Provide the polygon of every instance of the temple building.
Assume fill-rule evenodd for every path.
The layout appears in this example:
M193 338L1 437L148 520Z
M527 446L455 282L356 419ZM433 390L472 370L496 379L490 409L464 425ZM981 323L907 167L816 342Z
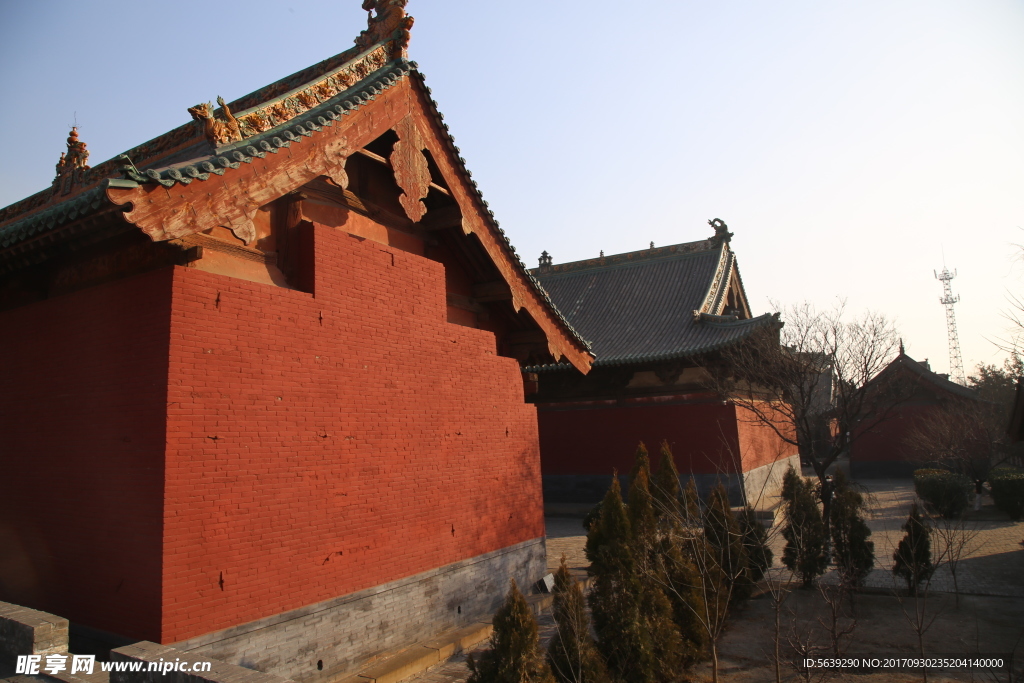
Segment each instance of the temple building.
M77 636L112 645L146 639L300 681L323 680L353 670L382 651L486 618L500 603L512 577L528 588L546 568L536 407L526 402L523 366L561 363L585 376L594 357L518 258L476 187L407 48L411 21L401 0L365 0L371 16L355 47L231 102L193 106L190 121L109 161L90 166L87 146L73 130L50 187L0 211L0 425L4 456L0 462L0 599L67 617Z
M907 355L901 341L899 355L870 382L869 396L882 395L881 400L873 401L879 405L869 423L870 429L855 425L852 430L860 432L850 445L849 454L851 475L856 478L910 477L916 469L935 466L928 452L919 452L916 433L923 428L934 434L934 445L941 442L943 430L937 426L945 423L956 429L966 429L971 416L991 408L991 404L979 397L976 391L951 381L948 374L932 372L929 360L917 361ZM982 438L982 452L986 451L986 439ZM971 443L965 438L960 447Z
M728 486L733 504L764 505L790 463L799 469L799 456L767 426L709 386L708 368L723 364L722 351L757 334L777 335L781 325L776 314L752 315L725 223L714 219L715 234L708 239L626 253L557 265L545 251L534 274L571 324L591 344L596 357L590 374L584 374L566 362L529 367L537 378L536 392L529 399L538 405L545 501L549 503L590 503L601 499L614 471L629 472L638 442L644 440L656 463L658 444L667 439L682 477L693 476L704 491L720 480Z

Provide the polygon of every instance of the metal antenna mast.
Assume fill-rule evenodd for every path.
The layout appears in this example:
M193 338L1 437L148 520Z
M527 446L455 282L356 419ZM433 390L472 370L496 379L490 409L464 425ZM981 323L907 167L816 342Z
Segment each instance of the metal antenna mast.
M950 378L958 384L966 385L963 367L953 305L959 301L959 296L953 296L950 281L957 276L956 269L952 273L944 266L941 273L933 271L937 279L943 282L944 295L939 301L945 306L949 349L949 366Z

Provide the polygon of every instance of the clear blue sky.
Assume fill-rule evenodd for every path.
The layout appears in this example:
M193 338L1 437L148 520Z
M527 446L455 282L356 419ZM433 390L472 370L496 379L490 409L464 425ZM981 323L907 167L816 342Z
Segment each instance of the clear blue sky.
M747 291L758 313L770 309L769 298L785 303L808 299L822 306L844 296L853 310L872 308L897 318L910 354L944 372L948 362L945 321L933 268L956 267L957 316L966 367L1002 359L991 340L1007 335L1008 292L1022 293L1024 227L1024 4L1018 0L807 2L688 2L411 0L409 10L416 18L411 49L495 215L531 266L544 248L559 262L703 238L711 232L705 221L717 216L729 223ZM0 207L48 186L70 124L77 120L95 164L189 120L186 108L222 95L229 100L347 48L366 22L357 0L273 3L254 0L244 3L7 2L0 4L0 128L3 132Z

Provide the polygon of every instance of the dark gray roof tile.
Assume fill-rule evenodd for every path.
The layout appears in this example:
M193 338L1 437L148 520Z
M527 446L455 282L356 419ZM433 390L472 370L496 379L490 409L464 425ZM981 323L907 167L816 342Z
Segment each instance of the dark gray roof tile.
M542 268L531 271L575 330L592 344L597 366L659 361L710 352L741 340L757 329L778 323L777 316L767 314L746 320L720 315L730 278L735 271L735 259L727 245L703 240L694 242Z

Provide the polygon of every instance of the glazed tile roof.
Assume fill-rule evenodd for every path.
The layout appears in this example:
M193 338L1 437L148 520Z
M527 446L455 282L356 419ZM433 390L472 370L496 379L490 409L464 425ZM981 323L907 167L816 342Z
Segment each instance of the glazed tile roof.
M257 157L264 157L320 132L405 78L412 78L429 97L431 91L416 63L402 56L388 61L387 41L363 49L353 48L229 103L241 125L243 140L215 148L200 137L199 127L193 121L81 173L79 190L67 198L57 198L55 189L45 190L0 210L0 270L16 268L43 258L33 252L36 242L54 243L68 238L57 230L68 223L111 206L105 199L105 189L110 186L126 187L153 182L169 188L178 183L185 185L224 174ZM430 99L433 115L448 135L447 143L457 164L504 244L506 254L539 296L549 305L570 337L589 351L589 345L565 319L520 258L479 189L434 100Z
M707 353L739 341L758 329L778 324L776 315L767 314L744 320L735 315L723 315L731 278L738 278L735 256L726 242L711 239L536 269L532 271L571 325L591 344L596 357L595 366L661 361ZM533 371L560 369L562 365L529 368Z

